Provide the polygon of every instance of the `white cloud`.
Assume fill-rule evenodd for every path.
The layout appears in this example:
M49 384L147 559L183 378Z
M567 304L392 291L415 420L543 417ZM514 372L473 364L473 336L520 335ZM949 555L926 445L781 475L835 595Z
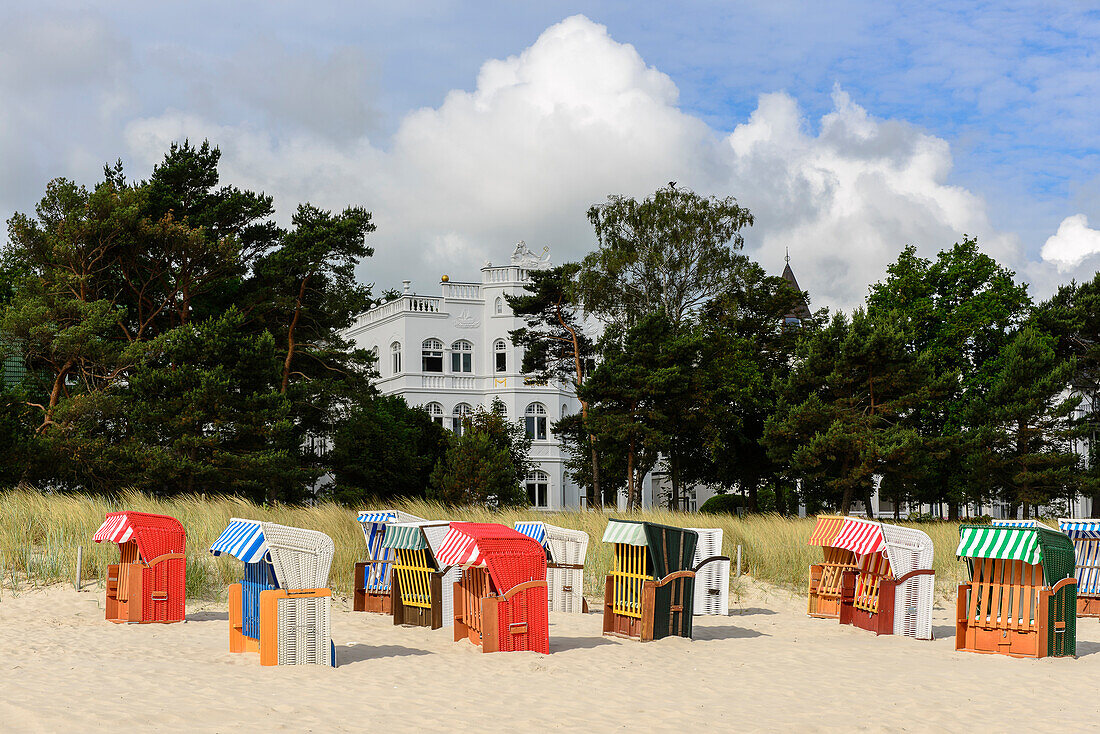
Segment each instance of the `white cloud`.
M1088 220L1085 214L1077 214L1066 218L1060 224L1056 233L1047 239L1041 250L1042 260L1055 264L1060 272L1069 272L1089 258L1100 254L1100 231L1088 227Z
M678 89L668 76L647 65L633 46L612 40L604 27L578 15L550 27L521 54L484 63L473 91L452 90L438 106L408 113L384 149L363 136L341 142L308 130L286 133L240 125L217 125L193 114L172 111L130 123L125 134L131 150L146 166L156 161L172 139L208 137L222 147L225 180L274 194L285 222L294 203L308 200L331 209L359 203L373 210L380 229L371 237L377 255L362 266L364 278L388 287L409 276L423 292L444 271L456 279L475 278L483 260L504 260L516 240L524 239L537 249L550 243L556 262L580 257L595 244L584 211L613 193L642 196L673 180L702 192L736 196L756 214L756 225L746 235L748 252L777 272L787 246L801 285L811 292L815 305L850 307L862 301L869 283L884 277L886 267L910 242L928 256L968 234L977 235L985 250L1012 265L1020 256L1016 238L995 232L988 220L982 198L945 182L953 164L947 142L904 122L875 119L841 90L833 90L834 109L819 120L816 135L791 96L781 92L762 96L750 118L726 136L677 108Z

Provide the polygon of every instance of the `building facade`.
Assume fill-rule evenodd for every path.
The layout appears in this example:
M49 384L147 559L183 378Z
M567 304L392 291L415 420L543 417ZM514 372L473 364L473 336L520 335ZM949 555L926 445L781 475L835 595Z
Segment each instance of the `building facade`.
M522 420L532 441L531 458L538 467L527 476L526 487L532 507L554 511L582 506L581 490L566 475L562 447L550 426L561 417L580 411L571 385L530 383L521 375L522 351L511 343L509 332L525 324L511 313L505 295L521 295L532 270L550 268L548 249L539 257L521 242L516 246L507 265L496 266L488 262L481 270L481 281L455 281L443 275L439 282L439 295L422 295L410 291L411 281L406 281L403 295L361 314L344 334L362 348L373 350L378 357L379 389L383 394L402 396L409 405L424 407L433 419L449 430L462 431L462 419L480 406L487 409L496 398L504 404L509 421Z

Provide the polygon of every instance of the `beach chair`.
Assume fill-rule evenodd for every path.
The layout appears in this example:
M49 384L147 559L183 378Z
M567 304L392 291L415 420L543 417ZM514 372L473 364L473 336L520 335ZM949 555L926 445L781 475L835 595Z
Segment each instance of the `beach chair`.
M449 529L449 522L425 522L395 523L386 525L382 546L395 554L391 575L390 591L392 598L390 603L395 625L427 626L434 629L453 625L454 585L461 580L462 570L456 566L440 566L436 560L436 555L441 547Z
M436 556L439 564L462 567L462 580L454 585L454 641L467 639L480 646L484 652L509 651L531 651L549 654L549 624L545 550L531 538L503 525L455 522L451 524L443 544Z
M728 616L730 560L719 560L709 564L696 574L693 608L694 615ZM723 530L711 528L687 528L696 532L699 538L693 560L693 566L710 557L722 556Z
M1073 542L1075 554L1075 576L1077 580L1077 617L1100 617L1100 520L1064 518L1058 520L1059 527Z
M230 652L259 652L261 665L314 664L335 666L335 648L331 638L331 591L328 587L328 578L334 553L333 540L323 533L270 523L234 518L211 547L210 552L216 556L226 553L244 562L245 572L242 582L229 585Z
M833 515L818 517L810 538L807 544L821 547L823 551L823 563L810 564L808 590L808 615L812 617L839 619L843 577L844 571L856 568L856 557L850 550L834 546L834 541L843 528L845 517Z
M589 537L584 531L562 528L541 522L515 522L515 529L535 540L545 548L547 555L547 579L549 594L549 610L570 613L588 613L588 606L583 594L584 568Z
M107 514L104 522L93 536L93 542L113 542L119 545L120 563L108 565L106 589L106 620L117 623L181 622L185 617L186 590L185 531L178 520L167 516L135 512L116 512Z
M692 530L644 522L612 519L608 523L602 541L613 544L614 564L612 573L606 577L603 619L603 633L607 635L650 641L672 636L691 637L696 574L709 563L730 559L722 556L713 556L693 565L699 535Z
M885 524L877 521L849 517L833 543L835 547L851 551L856 558L856 568L843 570L839 620L841 624L849 624L879 634L893 634L928 640L932 639L931 616L934 595L933 546L930 536L919 530Z
M1066 535L1045 527L1000 527L981 525L962 525L960 529L960 541L955 555L966 560L971 581L958 587L956 650L1010 655L1015 657L1076 656L1076 585L1073 544Z
M362 526L366 545L367 561L355 564L355 572L353 602L353 610L388 614L392 612L390 606L391 602L390 583L392 564L395 557L394 551L383 546L383 538L386 526L395 523L424 522L423 518L398 510L364 511L358 513L357 520Z

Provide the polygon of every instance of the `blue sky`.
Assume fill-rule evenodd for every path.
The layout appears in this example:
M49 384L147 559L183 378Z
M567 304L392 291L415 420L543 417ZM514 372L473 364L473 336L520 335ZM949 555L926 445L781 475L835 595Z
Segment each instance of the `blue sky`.
M365 3L114 3L99 10L62 2L0 7L0 216L32 207L48 178L62 175L93 183L103 162L120 156L138 176L157 158L156 146L177 135L208 136L224 149L230 179L275 193L283 217L304 198L333 207L363 203L379 215L378 256L363 267L364 277L386 286L410 274L400 253L415 249L432 275L417 276L426 291L438 268L473 277L482 260L506 254L515 238L552 246L557 261L591 247L583 209L613 191L641 194L673 178L709 192L734 194L759 214L747 248L770 268L790 246L802 284L823 304L851 307L905 243L931 254L969 232L1044 294L1071 277L1087 277L1100 266L1100 12L1085 3L800 3L772 2L615 3L509 2ZM504 73L503 88L485 70Z

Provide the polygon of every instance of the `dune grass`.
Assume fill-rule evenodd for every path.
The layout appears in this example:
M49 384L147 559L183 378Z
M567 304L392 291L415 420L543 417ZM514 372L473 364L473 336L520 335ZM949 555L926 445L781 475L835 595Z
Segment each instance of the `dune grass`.
M178 518L187 530L187 585L190 598L222 599L226 585L240 578L241 566L234 558L211 556L206 550L234 516L323 531L335 540L336 552L330 580L336 593L352 594L354 563L363 559L365 548L361 527L355 520L355 509L327 502L313 507L286 506L264 507L239 498L190 496L156 499L134 492L109 499L79 495L46 494L30 489L14 489L0 494L0 585L11 591L74 580L77 545L83 547L82 578L102 580L107 565L117 561L117 545L92 543L91 539L107 512L127 509L168 515ZM448 508L420 500L387 504L425 518L500 523L542 519L559 526L583 530L590 536L585 578L585 592L590 598L603 596L603 580L612 565L611 546L600 542L609 517L622 517L687 527L721 527L724 531L724 553L735 560L737 546L742 545L742 571L752 577L795 590L804 590L808 565L821 559L820 549L806 545L814 520L765 515L738 517L689 514L657 509L631 513L607 513L580 511L548 514L527 510L492 511L485 508ZM957 523L926 523L918 526L934 539L937 588L944 596L952 595L956 584L966 576L965 566L954 558L958 535Z

